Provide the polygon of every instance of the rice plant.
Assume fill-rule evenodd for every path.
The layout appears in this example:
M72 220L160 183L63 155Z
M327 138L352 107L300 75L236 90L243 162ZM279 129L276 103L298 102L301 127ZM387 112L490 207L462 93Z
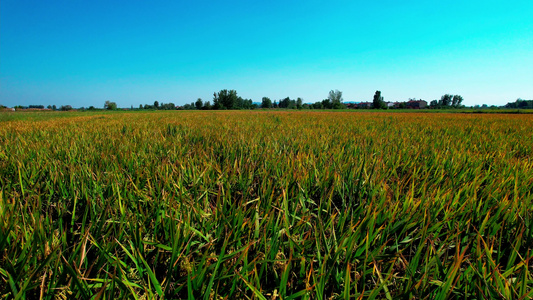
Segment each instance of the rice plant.
M203 111L195 112L70 113L14 117L0 121L0 293L2 298L29 299L101 299L120 298L143 299L313 299L396 298L415 299L482 298L523 299L533 298L533 115L484 115L403 113Z

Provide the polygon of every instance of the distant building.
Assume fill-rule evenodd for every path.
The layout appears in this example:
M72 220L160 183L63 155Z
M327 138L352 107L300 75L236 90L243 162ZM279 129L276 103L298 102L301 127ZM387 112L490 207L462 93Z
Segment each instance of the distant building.
M355 103L345 103L346 108L350 109L354 109L358 108L357 104Z
M412 109L422 109L427 108L427 101L423 100L411 100L406 103L406 107Z
M368 109L372 108L372 103L370 102L362 102L356 105L359 107L357 108Z
M386 102L387 108L399 108L400 106L400 102Z

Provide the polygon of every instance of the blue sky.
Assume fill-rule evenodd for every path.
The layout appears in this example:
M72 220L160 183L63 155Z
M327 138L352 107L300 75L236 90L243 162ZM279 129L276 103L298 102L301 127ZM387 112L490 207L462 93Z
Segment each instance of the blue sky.
M236 89L240 96L259 102L264 95L274 99L302 97L306 103L325 99L330 89L343 90L345 101L370 101L375 91L380 89L386 101L403 101L412 97L433 100L446 93L463 95L465 105L486 104L501 105L518 98L533 99L533 1L267 1L83 1L79 0L53 1L1 0L0 5L0 104L8 106L38 104L71 105L75 107L102 106L106 100L115 101L122 108L156 101L181 105L198 99L212 100L213 92L223 89Z

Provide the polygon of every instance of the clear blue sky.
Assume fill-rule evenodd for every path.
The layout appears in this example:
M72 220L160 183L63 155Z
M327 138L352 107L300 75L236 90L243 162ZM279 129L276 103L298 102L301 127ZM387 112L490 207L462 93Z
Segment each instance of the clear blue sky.
M212 100L213 92L223 89L236 89L240 96L259 102L264 95L273 99L302 97L306 103L325 99L330 89L343 90L345 101L371 101L375 90L381 90L386 101L402 101L412 97L433 100L446 93L459 94L465 98L464 104L501 104L521 98L533 99L533 1L313 1L118 1L80 0L54 1L0 0L0 103L7 106L41 104L102 107L106 100L115 101L121 108L157 101L182 105L198 99Z

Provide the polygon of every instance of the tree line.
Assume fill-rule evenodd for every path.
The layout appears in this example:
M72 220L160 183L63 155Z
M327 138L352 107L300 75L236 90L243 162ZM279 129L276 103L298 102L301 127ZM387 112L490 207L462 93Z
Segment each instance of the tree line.
M273 100L268 97L262 97L261 102L257 104L250 99L243 98L237 94L236 90L224 89L214 93L212 101L203 101L200 97L195 101L186 104L182 106L178 106L171 102L167 103L160 103L156 101L152 104L140 104L138 108L131 107L132 110L136 109L143 110L245 110L262 108L263 109L273 109L277 108L286 109L334 109L357 108L369 109L410 108L421 108L440 109L461 108L465 107L462 103L464 99L461 95L444 94L439 100L433 100L428 103L420 99L411 98L407 101L401 102L385 102L384 98L379 90L375 92L371 102L365 102L353 103L355 102L344 103L343 95L342 91L336 90L331 90L325 99L312 103L305 103L301 97L294 99L287 97L277 100ZM519 98L514 102L507 103L504 108L526 108L533 109L533 100L524 100ZM45 108L52 110L68 111L74 108L70 105L63 105L58 108L56 105L49 105ZM117 103L109 100L105 102L103 109L108 110L115 110L119 109ZM15 106L14 109L45 109L44 105L30 105L28 106ZM98 110L98 108L91 106L87 108L82 107L80 110ZM414 105L412 104L423 103L423 105ZM482 107L489 107L485 105Z
M432 100L430 103L430 108L438 109L441 108L460 108L462 107L463 97L459 95L456 95L446 94L442 96L440 100Z
M12 107L17 110L24 109L36 109L40 110L40 109L44 110L45 109L52 110L56 111L57 110L62 111L66 111L73 110L73 107L70 105L63 105L58 108L56 105L49 105L45 108L45 106L43 105L32 105L26 106L19 105ZM0 108L5 108L4 106L0 105Z
M524 100L520 98L519 98L514 102L510 102L505 105L506 108L527 109L533 109L533 100Z

